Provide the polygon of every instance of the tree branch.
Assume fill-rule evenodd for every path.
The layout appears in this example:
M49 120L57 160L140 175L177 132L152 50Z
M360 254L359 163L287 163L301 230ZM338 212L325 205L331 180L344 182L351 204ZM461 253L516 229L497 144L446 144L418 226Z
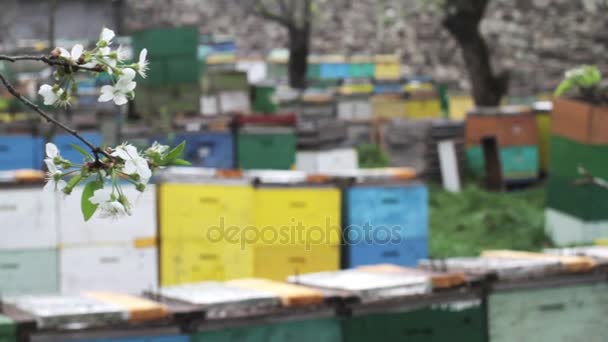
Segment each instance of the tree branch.
M60 60L52 57L42 56L30 56L26 55L22 56L10 56L0 55L0 60L3 60L11 62L30 60L31 61L40 61L50 66L54 66L71 67L74 71L83 70L95 72L99 72L103 71L103 67L98 66L94 67L86 67L76 64L72 64L64 60Z
M89 141L83 137L75 130L62 123L54 118L49 114L43 111L40 107L33 103L22 95L15 89L13 85L8 82L4 75L0 74L0 80L6 88L13 96L36 112L44 118L47 122L51 122L69 133L78 139L86 145L92 152L95 156L98 163L99 159L98 155L100 154L106 157L111 160L114 159L110 155L99 147L95 146Z

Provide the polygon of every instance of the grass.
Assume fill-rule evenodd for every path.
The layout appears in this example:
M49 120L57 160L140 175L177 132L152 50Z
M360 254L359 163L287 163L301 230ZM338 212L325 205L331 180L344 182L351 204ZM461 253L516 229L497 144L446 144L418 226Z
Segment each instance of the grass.
M550 246L550 240L544 232L544 221L545 191L543 186L535 188L506 193L487 192L476 185L469 184L459 193L449 193L436 186L431 186L430 197L430 253L433 258L441 258L459 256L474 256L487 249L509 249L535 251Z

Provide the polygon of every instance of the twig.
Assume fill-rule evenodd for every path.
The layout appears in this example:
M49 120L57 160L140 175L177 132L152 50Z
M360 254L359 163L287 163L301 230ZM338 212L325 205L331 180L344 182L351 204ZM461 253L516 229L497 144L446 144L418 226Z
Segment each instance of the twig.
M75 71L79 70L83 70L95 72L99 72L103 71L103 67L98 66L92 67L87 67L80 65L76 64L72 64L64 60L61 60L54 57L42 56L31 56L27 55L19 56L10 56L0 55L0 60L5 60L11 62L30 60L31 61L40 61L50 66L54 66L71 67Z
M38 106L23 96L15 89L13 85L8 82L4 76L0 72L0 80L6 88L13 96L26 105L32 109L37 113L43 117L47 122L51 122L69 133L78 139L86 145L92 152L95 156L96 162L99 162L99 154L104 156L111 160L115 159L102 149L94 145L89 141L83 137L75 130L60 122L44 111Z

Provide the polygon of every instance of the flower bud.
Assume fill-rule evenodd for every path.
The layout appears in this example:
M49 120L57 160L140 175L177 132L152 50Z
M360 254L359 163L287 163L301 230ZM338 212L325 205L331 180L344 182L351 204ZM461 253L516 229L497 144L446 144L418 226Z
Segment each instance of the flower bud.
M143 193L145 191L146 187L146 185L141 183L138 183L136 186L136 190Z

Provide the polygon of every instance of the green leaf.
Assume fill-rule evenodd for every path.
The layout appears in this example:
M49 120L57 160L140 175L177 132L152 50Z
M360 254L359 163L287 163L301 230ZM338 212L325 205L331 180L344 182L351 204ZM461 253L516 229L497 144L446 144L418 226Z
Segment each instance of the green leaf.
M557 88L554 93L555 98L556 97L560 97L562 96L573 88L573 82L569 79L565 79L567 80L562 81Z
M85 160L93 160L93 158L86 150L79 146L75 144L71 144L72 148L73 148L78 152L85 157Z
M186 141L181 141L183 142L170 151L164 159L164 163L169 163L175 159L176 159L181 156L184 150L186 145Z
M179 166L190 166L193 165L189 162L185 160L177 158L171 161L170 165Z
M81 209L85 222L89 220L93 216L99 206L90 202L90 198L93 196L95 191L103 188L103 183L100 181L92 181L86 185L83 191L81 199Z

